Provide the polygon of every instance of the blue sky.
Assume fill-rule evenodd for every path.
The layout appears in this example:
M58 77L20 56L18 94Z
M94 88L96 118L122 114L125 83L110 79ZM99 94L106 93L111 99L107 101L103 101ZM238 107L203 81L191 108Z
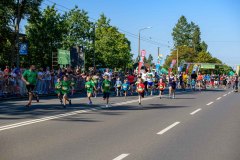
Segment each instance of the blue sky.
M117 26L120 29L137 35L139 29L149 26L152 26L152 28L141 32L141 35L146 38L161 43L158 45L154 45L145 41L141 41L141 48L146 50L148 55L150 53L155 57L157 57L157 47L160 47L160 52L165 55L169 54L172 47L172 35L171 37L172 30L181 15L185 16L189 22L192 21L199 25L202 34L201 38L208 44L210 53L214 56L220 59L225 63L232 66L236 64L240 64L240 0L45 0L41 8L45 8L47 4L52 5L54 1L57 5L56 8L67 12L67 8L72 8L76 5L88 12L90 18L97 19L102 12L111 19L111 25ZM131 36L129 33L123 32L131 42L132 52L136 58L138 47L138 39ZM168 44L171 48L167 47Z

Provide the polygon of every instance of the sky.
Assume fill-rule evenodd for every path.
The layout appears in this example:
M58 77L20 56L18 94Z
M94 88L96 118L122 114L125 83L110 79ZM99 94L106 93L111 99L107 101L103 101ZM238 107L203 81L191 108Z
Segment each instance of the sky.
M240 65L240 0L44 0L41 8L46 8L47 5L52 5L56 2L56 7L60 12L67 11L77 5L80 9L84 9L88 14L92 21L98 19L100 14L104 13L107 17L111 19L111 25L118 27L120 32L124 33L131 43L131 48L135 58L137 56L138 48L138 39L137 37L139 29L151 26L152 28L141 31L141 49L146 49L147 55L152 54L156 61L157 53L157 48L160 47L160 53L165 56L170 54L170 52L173 47L173 42L171 33L179 18L183 15L187 18L188 22L192 21L200 27L201 33L201 39L205 41L208 45L208 50L213 56L218 58L230 66ZM148 40L154 41L155 43L149 42Z

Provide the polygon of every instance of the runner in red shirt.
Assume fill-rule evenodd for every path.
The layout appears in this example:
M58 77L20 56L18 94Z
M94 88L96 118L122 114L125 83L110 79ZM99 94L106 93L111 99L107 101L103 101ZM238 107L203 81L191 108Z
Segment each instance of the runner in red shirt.
M137 91L139 95L139 105L141 105L141 98L144 98L144 92L145 84L144 86L143 82L141 78L138 78L137 89Z
M163 93L166 86L162 79L160 79L158 84L159 92L160 100L162 97Z
M127 77L128 81L130 85L131 93L132 96L133 94L133 90L134 80L135 78L131 72Z

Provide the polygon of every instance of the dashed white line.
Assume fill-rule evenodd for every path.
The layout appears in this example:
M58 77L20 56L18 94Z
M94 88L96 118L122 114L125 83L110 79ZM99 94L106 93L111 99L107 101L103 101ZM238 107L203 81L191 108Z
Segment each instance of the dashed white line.
M223 95L224 97L228 95L226 94Z
M179 124L180 124L180 122L176 122L166 128L157 133L158 135L162 135L163 134L172 128Z
M223 97L219 97L215 100L219 100Z
M112 160L121 160L127 157L128 156L130 155L127 153L123 154L122 154Z
M231 94L231 92L228 92L228 94Z
M211 102L207 104L205 104L209 106L210 105L214 103L215 102Z
M196 110L189 114L192 115L193 115L202 110L201 108L200 108Z

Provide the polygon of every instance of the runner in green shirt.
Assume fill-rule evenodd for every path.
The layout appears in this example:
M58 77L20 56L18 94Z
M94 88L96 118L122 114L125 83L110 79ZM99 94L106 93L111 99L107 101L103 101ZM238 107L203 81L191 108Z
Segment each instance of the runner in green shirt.
M106 100L106 107L109 107L109 104L108 106L109 102L109 100L111 85L111 81L107 80L109 79L109 76L107 75L104 76L104 81L102 83L102 89L103 95L103 99Z
M55 85L55 92L56 92L61 104L62 104L63 100L62 102L61 90L62 86L61 78L59 78L58 77L57 82Z
M63 95L63 104L65 109L66 107L66 103L68 100L69 104L70 105L71 105L71 101L68 97L69 92L70 94L71 81L68 80L68 76L65 75L63 78L61 91Z
M92 103L91 98L93 94L93 91L96 90L95 84L94 83L91 79L91 77L87 77L86 81L88 82L85 83L85 87L87 90L87 96L89 100L89 103L87 104L91 105Z
M34 95L33 91L34 91L37 81L38 77L37 71L36 73L35 69L36 69L35 65L31 65L28 71L27 69L23 74L22 77L22 81L25 82L29 97L29 101L27 105L26 106L26 107L30 107L32 102L32 99ZM37 102L39 102L39 98L38 95L35 95Z

